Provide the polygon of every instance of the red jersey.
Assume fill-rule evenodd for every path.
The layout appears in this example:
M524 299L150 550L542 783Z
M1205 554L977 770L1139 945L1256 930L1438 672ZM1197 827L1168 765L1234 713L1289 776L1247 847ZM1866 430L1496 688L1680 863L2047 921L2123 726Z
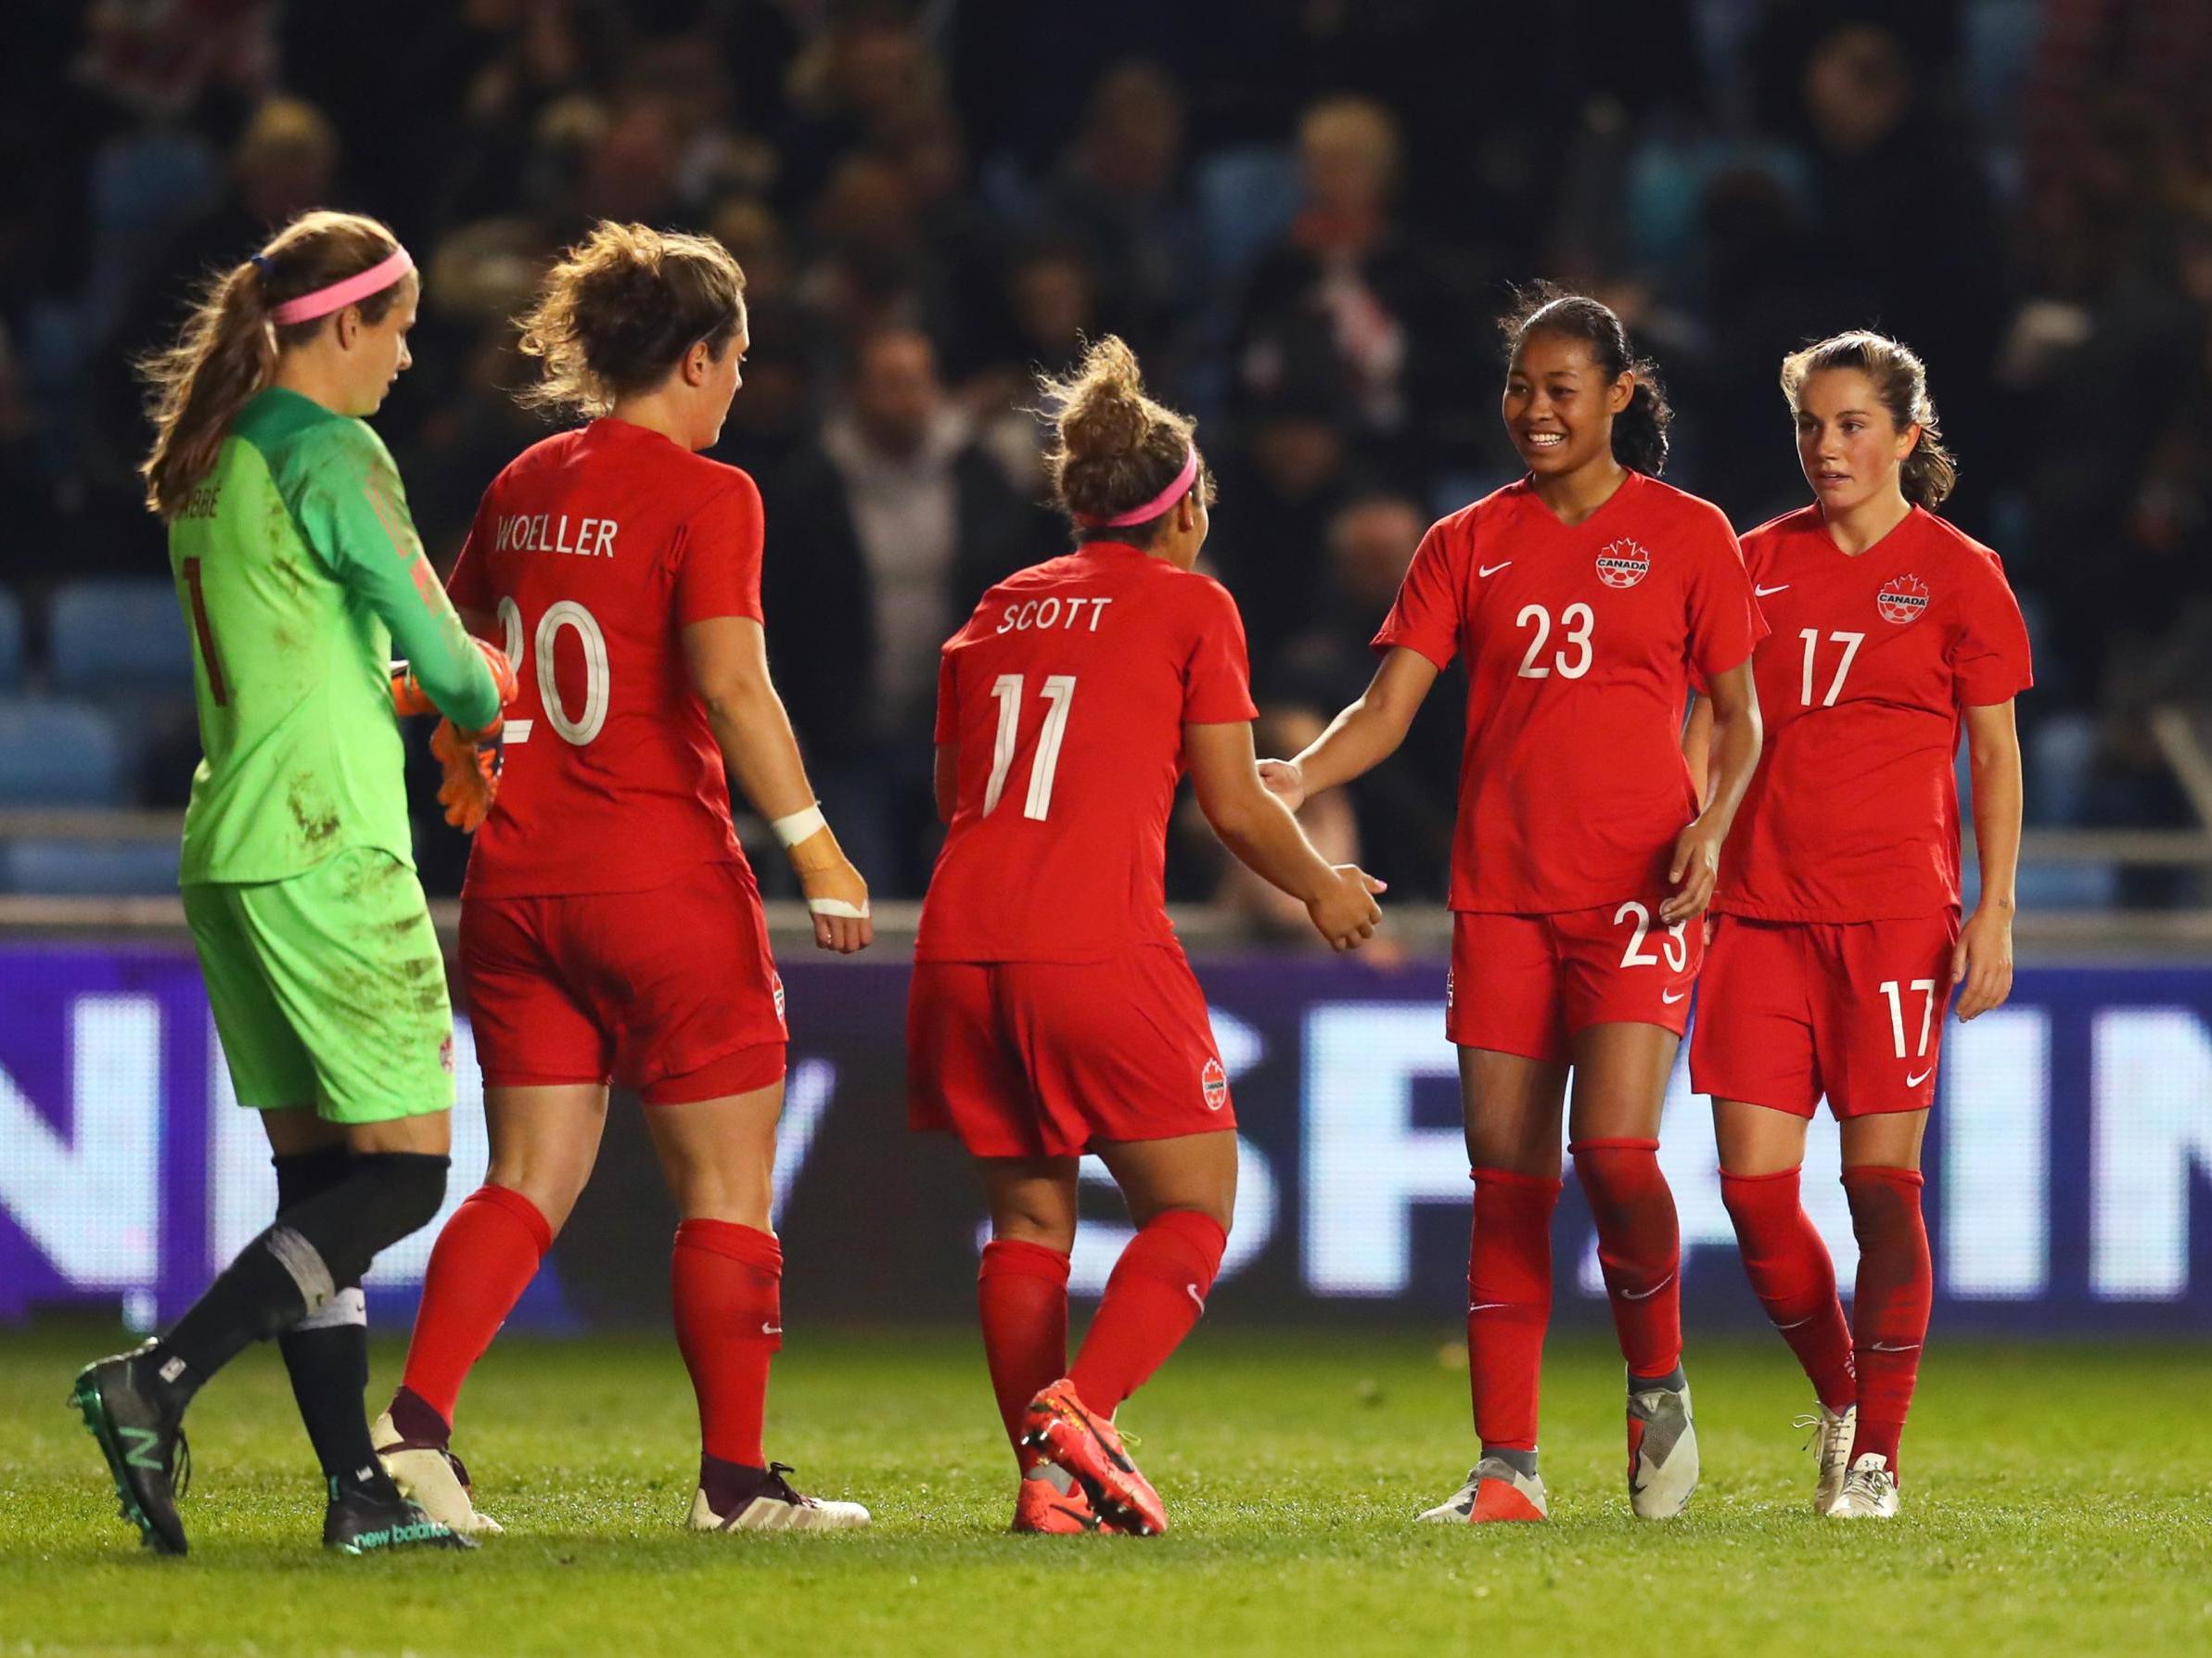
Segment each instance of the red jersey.
M2004 703L2033 682L2024 619L1994 553L1919 507L1863 555L1846 555L1829 537L1818 506L1804 507L1746 534L1744 553L1772 633L1755 654L1755 672L1766 734L1764 749L1723 853L1712 908L1720 912L1771 921L1841 923L1926 915L1960 906L1960 823L1954 764L1964 707Z
M1634 471L1584 523L1563 525L1524 478L1438 522L1426 536L1374 645L1413 649L1441 669L1464 652L1470 683L1449 906L1455 911L1526 913L1565 912L1665 891L1672 843L1699 809L1680 743L1691 672L1713 676L1743 664L1764 630L1733 534L1716 506Z
M724 765L687 673L679 630L715 616L759 619L763 517L758 491L747 473L688 452L658 432L605 417L535 444L503 470L485 493L448 590L457 608L497 616L521 686L505 725L504 771L493 810L475 836L465 891L488 898L637 891L661 886L703 861L744 861L732 824Z
M1245 635L1235 603L1221 584L1125 544L1094 541L1075 553L1024 570L991 589L941 653L936 742L957 746L958 803L922 910L916 954L921 961L1080 963L1105 960L1138 944L1172 944L1162 880L1167 826L1183 763L1183 727L1253 720Z

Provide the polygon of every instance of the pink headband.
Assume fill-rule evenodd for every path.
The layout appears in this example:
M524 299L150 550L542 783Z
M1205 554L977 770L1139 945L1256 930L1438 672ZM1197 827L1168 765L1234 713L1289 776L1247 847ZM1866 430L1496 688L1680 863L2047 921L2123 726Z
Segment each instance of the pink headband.
M319 318L390 287L416 267L405 248L399 247L384 260L356 274L277 305L272 318L280 326Z
M1159 516L1174 504L1190 488L1198 473L1199 458L1194 446L1188 450L1183 465L1170 484L1154 498L1135 509L1110 517L1081 514L1073 515L1078 523L1087 528L1098 529L1126 527L1143 523Z

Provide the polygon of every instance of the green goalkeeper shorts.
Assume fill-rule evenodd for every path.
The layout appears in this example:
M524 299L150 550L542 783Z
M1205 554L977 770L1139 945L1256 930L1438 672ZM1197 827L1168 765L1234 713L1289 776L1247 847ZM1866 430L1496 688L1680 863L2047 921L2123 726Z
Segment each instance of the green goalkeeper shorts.
M188 884L183 893L185 914L203 972L215 1024L239 1104L262 1110L309 1107L332 1123L366 1124L451 1109L454 1100L452 1016L442 955L416 874L387 851L352 847L294 877L262 884Z

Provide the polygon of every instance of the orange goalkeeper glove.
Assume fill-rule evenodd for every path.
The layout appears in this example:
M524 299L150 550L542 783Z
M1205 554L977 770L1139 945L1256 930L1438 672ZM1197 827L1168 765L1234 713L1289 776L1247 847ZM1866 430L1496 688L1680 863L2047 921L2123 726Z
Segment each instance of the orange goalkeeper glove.
M391 664L390 682L395 714L402 717L440 712L425 691L408 663L401 661ZM502 710L511 706L518 695L518 683L516 672L502 648L479 638L470 640L486 660L497 686Z
M433 733L430 746L443 772L437 796L449 825L473 834L486 819L495 798L501 765L500 728L496 723L490 731L473 737L460 733L449 719L441 719Z

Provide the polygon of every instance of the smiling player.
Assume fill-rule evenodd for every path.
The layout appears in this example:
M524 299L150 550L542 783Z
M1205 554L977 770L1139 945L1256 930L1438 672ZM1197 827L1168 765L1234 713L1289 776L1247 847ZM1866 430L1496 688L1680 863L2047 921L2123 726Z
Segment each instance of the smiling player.
M2026 628L1996 555L1934 515L1954 482L1920 360L1898 341L1863 332L1840 335L1790 355L1781 373L1813 504L1751 531L1742 543L1771 633L1756 653L1755 671L1771 736L1728 843L1692 1055L1694 1086L1713 1097L1724 1192L1752 1284L1815 1385L1820 1460L1816 1510L1841 1517L1888 1517L1898 1511L1897 1453L1928 1321L1933 1279L1921 1207L1920 1148L1935 1090L1946 1001L1956 988L1962 1021L1999 1006L2008 995L2023 784L2013 699L2032 682ZM1798 1200L1808 1122L1823 1093L1841 1123L1843 1176L1861 1255L1852 1327L1846 1327L1829 1256ZM1960 825L1953 760L1963 723L1967 736L1982 886L1977 911L1961 930ZM1689 745L1701 745L1701 708Z
M1503 325L1511 352L1502 413L1528 476L1438 522L1426 535L1375 644L1385 657L1367 693L1297 759L1262 768L1290 804L1359 776L1396 749L1438 672L1461 653L1469 666L1468 716L1450 900L1454 926L1446 1030L1459 1049L1466 1141L1476 1189L1467 1286L1472 1397L1481 1457L1460 1491L1421 1517L1438 1523L1543 1520L1549 1508L1537 1460L1538 1383L1552 1293L1550 1224L1561 1186L1561 1117L1572 1069L1571 1154L1597 1225L1600 1258L1628 1372L1628 1473L1632 1511L1646 1519L1680 1513L1697 1481L1697 1455L1681 1351L1677 1215L1656 1156L1661 1104L1702 958L1701 912L1761 738L1749 658L1761 628L1733 536L1717 508L1658 482L1669 414L1649 363L1634 358L1617 317L1596 300L1543 290L1529 296ZM1710 798L1701 810L1679 742L1692 673L1710 686L1718 723Z

